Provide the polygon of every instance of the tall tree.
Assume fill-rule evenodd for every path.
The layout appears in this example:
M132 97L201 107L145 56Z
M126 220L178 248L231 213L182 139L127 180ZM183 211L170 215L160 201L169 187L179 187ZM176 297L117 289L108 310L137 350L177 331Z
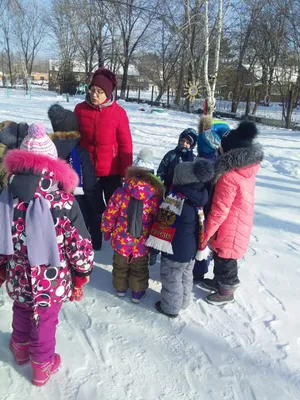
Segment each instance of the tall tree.
M16 41L21 54L21 60L22 62L26 85L26 89L28 89L28 81L31 75L34 61L42 43L47 33L47 25L41 5L37 0L20 1L20 7L15 12L15 31Z
M148 31L152 23L156 16L158 10L159 0L150 1L140 0L125 0L121 2L117 1L113 2L113 11L117 19L117 23L119 28L123 46L122 53L120 56L120 61L123 71L120 97L124 99L127 86L129 66L135 52L145 39Z

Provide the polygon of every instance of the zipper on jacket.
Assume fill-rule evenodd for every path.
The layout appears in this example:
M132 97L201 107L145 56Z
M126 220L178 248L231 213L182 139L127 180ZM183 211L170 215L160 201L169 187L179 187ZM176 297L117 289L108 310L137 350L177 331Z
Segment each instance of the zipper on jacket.
M97 160L96 155L97 151L96 140L97 122L98 118L98 112L102 110L98 109L100 108L96 109L96 115L94 127L94 136L93 140L94 144L94 168L96 172L96 166ZM97 171L96 174L97 176Z

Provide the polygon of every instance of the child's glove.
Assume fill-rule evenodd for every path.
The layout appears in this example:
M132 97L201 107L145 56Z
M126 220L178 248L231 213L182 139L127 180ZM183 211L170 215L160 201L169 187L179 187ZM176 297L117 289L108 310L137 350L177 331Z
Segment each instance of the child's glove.
M6 268L0 268L0 286L1 288L2 284L4 284L6 280Z
M105 232L104 235L104 241L109 241L111 238L111 233L109 232Z
M73 289L72 294L70 298L70 301L81 301L84 295L83 286L89 282L89 276L85 277L80 277L76 276L75 279L75 283Z
M157 261L157 257L159 253L160 252L154 249L151 249L149 255L149 265L151 266L155 265Z

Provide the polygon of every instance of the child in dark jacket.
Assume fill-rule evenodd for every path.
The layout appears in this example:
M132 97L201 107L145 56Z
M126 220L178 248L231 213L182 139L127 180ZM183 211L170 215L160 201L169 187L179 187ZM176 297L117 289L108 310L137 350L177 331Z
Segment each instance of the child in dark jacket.
M174 171L176 166L181 162L194 162L195 156L193 150L196 145L197 141L197 134L195 130L191 128L187 128L180 134L177 147L165 154L159 166L157 171L157 175L161 180L164 184L166 189L166 193L169 192L173 181Z
M27 134L28 128L28 123L18 123L11 121L7 120L0 123L0 190L7 185L7 174L4 167L3 160L4 157L7 152L12 149L19 148L20 144Z
M174 172L173 187L170 193L161 205L147 242L148 246L162 253L161 262L161 280L162 284L161 299L156 305L156 309L167 316L173 318L177 316L180 310L188 307L192 290L193 278L193 270L195 259L201 260L207 258L209 251L205 238L204 217L203 208L208 199L208 194L204 183L213 179L214 167L210 161L203 159L198 159L194 163L188 162L177 165Z
M94 250L100 250L102 245L102 235L99 229L101 215L104 210L104 203L99 201L100 196L97 196L97 181L93 166L88 151L81 147L79 143L81 136L79 132L79 127L77 118L74 112L65 109L58 104L53 104L48 111L48 115L51 122L54 133L49 135L56 146L59 157L67 161L71 167L75 170L79 178L79 185L75 188L74 193L76 199L79 205L90 233Z

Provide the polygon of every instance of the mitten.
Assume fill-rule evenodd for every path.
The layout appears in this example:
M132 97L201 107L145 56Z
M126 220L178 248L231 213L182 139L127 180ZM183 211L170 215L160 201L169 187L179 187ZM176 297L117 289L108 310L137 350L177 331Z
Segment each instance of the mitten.
M80 277L76 276L75 279L75 283L73 289L72 294L70 298L70 301L81 301L84 295L83 286L89 282L89 277Z
M109 232L105 232L104 235L104 241L109 241L111 238L111 233Z
M4 284L6 280L6 268L0 268L0 286L1 288L2 284Z
M152 266L156 264L158 253L159 255L159 251L155 250L156 249L151 249L149 255L149 265Z

